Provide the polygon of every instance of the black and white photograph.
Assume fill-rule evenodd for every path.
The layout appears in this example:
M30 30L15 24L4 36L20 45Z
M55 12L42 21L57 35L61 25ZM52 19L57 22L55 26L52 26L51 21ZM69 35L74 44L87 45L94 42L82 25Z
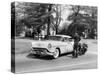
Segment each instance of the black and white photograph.
M64 4L50 3L40 3L32 2L14 1L16 2L11 2L11 71L14 73L27 73L32 72L30 73L45 72L64 71L82 70L89 69L97 69L98 67L98 59L97 61L98 55L98 8L97 6L79 5Z

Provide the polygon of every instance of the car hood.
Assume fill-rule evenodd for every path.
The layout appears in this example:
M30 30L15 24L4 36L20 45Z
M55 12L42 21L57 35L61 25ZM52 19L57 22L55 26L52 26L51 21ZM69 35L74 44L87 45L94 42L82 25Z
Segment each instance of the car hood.
M46 40L44 41L36 41L34 42L33 40L32 45L32 47L40 47L47 48L48 46L48 44L54 45L53 46L61 43L61 41L56 41L50 40Z

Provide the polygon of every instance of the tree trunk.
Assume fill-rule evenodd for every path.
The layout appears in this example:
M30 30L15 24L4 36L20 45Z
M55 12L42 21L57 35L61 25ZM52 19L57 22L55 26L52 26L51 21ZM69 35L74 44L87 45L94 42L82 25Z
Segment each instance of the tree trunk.
M50 34L50 22L51 24L50 20L50 16L49 14L48 21L47 32L47 36L51 35ZM52 5L50 3L48 10L48 12L50 12L52 8L51 9Z
M58 34L58 27L56 27L56 34Z

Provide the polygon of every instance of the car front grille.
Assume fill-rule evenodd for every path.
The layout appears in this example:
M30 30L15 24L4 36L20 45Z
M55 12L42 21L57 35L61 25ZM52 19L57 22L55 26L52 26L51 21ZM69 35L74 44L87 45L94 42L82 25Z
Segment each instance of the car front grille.
M43 52L47 50L46 48L33 48L33 50L37 52L38 51Z

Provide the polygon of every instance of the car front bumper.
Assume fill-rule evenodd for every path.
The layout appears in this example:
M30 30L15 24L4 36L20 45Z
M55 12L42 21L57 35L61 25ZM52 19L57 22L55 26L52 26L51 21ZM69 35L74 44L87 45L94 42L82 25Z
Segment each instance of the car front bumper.
M33 54L44 56L49 56L47 55L51 56L55 53L49 51L48 49L44 48L32 48L30 52L30 54L31 54L35 55Z

